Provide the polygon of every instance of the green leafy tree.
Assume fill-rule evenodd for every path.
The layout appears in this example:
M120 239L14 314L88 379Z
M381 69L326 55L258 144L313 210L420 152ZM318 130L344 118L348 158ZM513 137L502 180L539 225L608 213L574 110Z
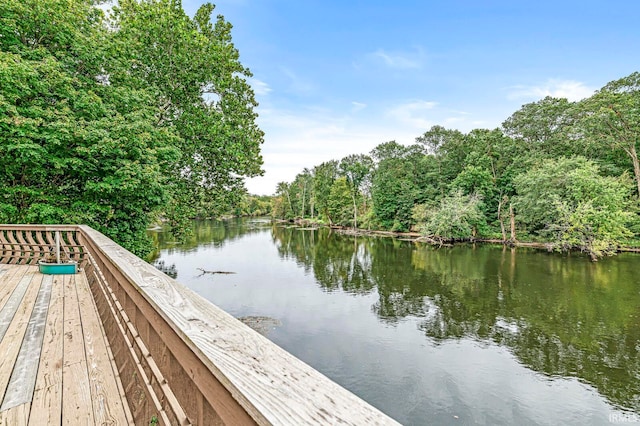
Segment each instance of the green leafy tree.
M465 136L465 142L468 147L468 152L463 170L456 177L450 185L451 189L462 189L464 194L469 195L476 193L482 197L481 208L488 224L497 227L478 231L483 232L493 232L499 226L503 241L506 240L506 233L505 216L508 216L510 201L515 192L513 185L513 178L518 174L526 170L527 160L522 157L528 154L522 152L521 145L518 141L504 135L500 129L489 130L483 129L474 129Z
M292 197L292 203L295 208L296 215L301 218L305 217L308 213L313 214L312 186L313 186L311 171L305 168L302 172L297 175L291 185L291 188L294 189Z
M144 88L153 94L157 109L155 118L158 127L170 129L179 136L177 145L183 155L173 164L171 202L166 211L177 227L183 226L186 218L201 214L209 216L225 211L241 197L244 177L261 175L260 145L263 141L263 133L255 122L257 115L254 109L257 105L253 92L246 80L252 73L239 62L239 54L231 39L231 25L220 15L211 23L214 5L207 3L200 7L192 19L187 16L179 0L151 0L145 1L123 0L114 8L113 25L117 30L113 34L117 55L107 69L111 82L123 81L136 87Z
M320 218L327 220L331 223L331 216L329 212L329 198L331 191L331 189L338 175L338 162L334 160L325 162L313 168L313 199Z
M234 206L230 211L230 214L238 217L245 216L266 216L272 213L271 202L273 197L269 196L260 196L252 195L245 191L242 195L241 201Z
M434 126L422 135L416 138L416 143L424 145L428 153L432 155L436 160L437 172L433 176L435 186L439 191L441 196L448 192L448 184L463 170L469 150L469 144L467 144L463 133L457 130L447 129L441 126Z
M538 159L543 158L554 158L560 156L569 156L573 154L584 154L582 147L574 143L568 136L570 134L576 120L573 104L564 98L555 98L548 96L539 101L526 104L501 124L505 134L521 142L522 149L527 151L529 155Z
M272 201L272 216L282 219L294 219L294 214L293 203L291 197L291 185L283 181L278 183L275 196Z
M364 155L351 155L344 158L340 161L339 168L341 175L345 177L350 191L353 208L353 224L354 228L358 227L357 215L358 209L358 200L361 196L361 187L370 175L372 173L373 163L372 159L368 156Z
M405 231L410 229L413 223L411 211L416 202L421 202L433 195L434 191L432 187L427 187L427 177L430 171L435 172L437 166L433 163L434 157L425 155L422 147L418 145L406 147L393 141L381 144L372 151L372 156L379 162L372 178L372 190L373 212L376 220L382 228L397 231Z
M579 128L581 137L589 141L589 146L601 147L603 144L617 151L623 151L630 161L636 185L636 195L640 198L640 162L637 151L640 140L640 72L634 72L628 76L611 82L598 91L591 97L581 102L578 107L581 119Z
M631 235L626 225L632 217L628 209L630 190L628 179L624 176L619 178L601 176L597 164L582 157L545 160L538 168L531 170L516 178L515 183L518 194L516 203L519 221L526 226L528 230L552 241L556 249L579 249L587 253L594 259L606 255L613 254L623 239Z
M454 180L450 186L455 190L459 190L465 195L470 195L474 194L479 196L480 201L478 206L484 218L488 218L489 216L493 216L497 209L495 204L497 188L494 180L489 170L477 166L467 165L458 175Z
M172 146L178 138L171 130L155 126L155 106L150 92L109 81L103 73L110 46L102 22L102 13L83 0L63 2L45 0L19 2L1 1L0 50L0 166L0 209L3 221L23 223L88 223L138 254L146 253L150 245L145 230L154 211L165 203L168 197L167 177L180 152Z
M108 24L102 12L89 0L27 0L19 2L0 0L0 180L0 219L10 222L65 223L88 223L140 255L151 248L145 229L160 210L175 217L211 210L227 212L231 201L242 198L242 176L258 175L261 162L258 150L262 134L255 125L254 98L245 78L249 73L239 64L237 53L230 41L230 26L220 17L214 26L208 21L214 6L204 5L193 20L186 18L179 2L120 2Z
M475 236L478 226L482 225L484 221L484 217L480 209L481 197L476 194L468 195L464 195L461 190L457 190L441 199L439 203L425 204L417 205L413 210L414 217L422 234L429 237L440 240L468 239Z
M346 177L339 177L334 182L331 188L328 200L327 199L329 217L331 218L331 222L340 225L349 225L352 221L352 216L351 191L348 183Z

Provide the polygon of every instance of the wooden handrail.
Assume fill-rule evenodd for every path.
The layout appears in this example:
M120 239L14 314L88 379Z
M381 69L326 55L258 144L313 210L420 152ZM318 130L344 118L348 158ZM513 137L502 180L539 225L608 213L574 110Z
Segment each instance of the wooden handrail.
M35 264L56 249L56 235L61 235L60 248L67 258L82 263L85 257L85 252L82 245L78 241L79 228L75 226L63 225L0 225L0 263L27 264Z
M75 231L87 257L87 274L116 362L124 364L118 366L125 391L133 389L147 397L134 399L127 395L136 422L147 423L154 415L164 424L294 425L361 424L394 425L398 423L197 294L126 250L99 232L87 226L0 225L0 233L7 231Z

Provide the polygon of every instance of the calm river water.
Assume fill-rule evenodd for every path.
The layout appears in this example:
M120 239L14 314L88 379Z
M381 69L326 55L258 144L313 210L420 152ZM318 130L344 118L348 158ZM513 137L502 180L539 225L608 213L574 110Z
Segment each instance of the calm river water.
M271 224L268 220L196 221L194 238L186 244L176 244L163 231L151 233L160 248L153 258L184 284L236 317L265 317L269 339L405 425L444 424L460 425L473 424L611 424L640 420L640 255L622 254L593 264L585 257L482 245L438 249L394 239L344 236L326 229L308 230ZM201 274L198 268L235 274Z

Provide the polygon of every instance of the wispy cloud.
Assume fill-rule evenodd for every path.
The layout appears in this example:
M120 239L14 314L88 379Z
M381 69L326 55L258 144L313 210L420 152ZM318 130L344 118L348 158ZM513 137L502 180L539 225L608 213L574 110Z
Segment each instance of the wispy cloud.
M507 98L511 100L518 100L522 99L533 100L541 99L548 96L559 98L565 98L571 101L577 101L589 97L594 93L595 89L587 86L581 82L570 80L565 80L549 79L547 82L539 85L520 85L507 88L508 92Z
M415 100L409 102L394 106L387 111L387 115L406 125L422 130L426 130L434 124L433 120L428 119L429 113L431 111L437 106L436 102L420 100Z
M256 95L261 96L265 96L269 94L272 90L270 86L265 82L255 78L250 78L247 80Z
M388 67L398 69L418 69L422 67L424 60L424 54L422 49L418 48L413 52L388 52L382 49L380 49L368 55L377 62L381 62Z
M352 112L357 112L367 107L367 104L355 101L353 101L351 102L352 106Z
M287 91L296 94L309 94L315 91L315 86L311 83L288 68L282 67L281 68L282 73L287 77L288 81L288 87Z

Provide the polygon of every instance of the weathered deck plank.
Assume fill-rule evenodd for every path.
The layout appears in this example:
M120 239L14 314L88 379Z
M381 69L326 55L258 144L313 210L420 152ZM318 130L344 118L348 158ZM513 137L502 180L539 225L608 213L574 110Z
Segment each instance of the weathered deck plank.
M78 303L78 297L75 286L75 275L60 275L64 282L64 344L63 385L62 424L76 425L81 424L95 424L91 399L91 391L89 381L80 313Z
M52 276L44 276L29 320L25 336L20 349L16 363L13 369L4 399L0 408L1 411L20 405L31 402L35 386L37 372L42 346L51 293L52 283L53 279Z
M6 280L8 276L15 274L20 268L15 265L4 264L0 264L0 283L4 282L4 280Z
M32 272L27 272L14 292L17 296L14 298L13 293L1 313L3 321L9 320L9 324L2 335L0 343L0 395L4 396L10 377L13 368L20 350L22 341L26 331L30 317L42 280L42 276L34 276ZM13 302L17 299L17 308L13 310ZM10 312L13 311L13 315L9 317Z
M14 316L17 309L23 298L29 284L35 273L34 271L24 271L20 274L16 274L10 278L7 284L2 286L6 292L3 291L1 303L2 307L0 311L0 341L3 338Z
M85 275L76 275L76 286L83 329L84 341L93 409L96 424L105 425L125 425L133 422L125 409L126 403L122 400L108 352L102 328L95 319L98 315Z
M55 426L61 424L62 402L62 376L63 354L63 303L64 289L60 279L55 278L52 287L52 291L40 360L33 398L29 424L33 426L46 425Z
M27 426L29 421L30 409L31 403L25 403L7 410L0 412L0 425L15 426Z
M9 298L15 289L24 274L25 270L21 270L20 267L12 265L3 265L3 270L6 272L2 275L0 275L0 309L2 309ZM4 268L8 266L11 268Z

